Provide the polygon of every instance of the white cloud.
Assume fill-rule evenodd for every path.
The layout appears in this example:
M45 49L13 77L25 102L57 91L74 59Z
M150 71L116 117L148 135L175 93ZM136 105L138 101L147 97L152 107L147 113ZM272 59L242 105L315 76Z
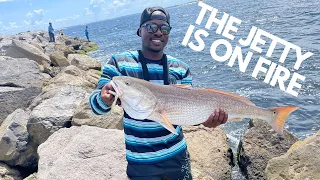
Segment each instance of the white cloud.
M33 11L37 14L42 14L43 15L44 14L43 9L38 9L40 10L35 10Z
M114 1L110 4L109 4L108 8L114 9L112 8L118 8L129 4L133 1L129 0L112 0Z
M91 0L89 6L89 7L84 9L84 15L87 16L94 16L95 20L98 20L99 18L100 13L103 12L104 12L104 7L103 7L106 3L105 4L105 0Z
M14 0L0 0L0 2L7 2L12 1Z
M91 0L90 5L96 6L97 7L102 5L106 2L103 0Z
M74 14L74 15L63 18L60 18L55 20L56 22L60 22L72 20L73 20L77 19L81 16L79 15Z
M36 25L40 24L42 20L44 17L44 11L43 9L39 9L37 10L33 10L32 12L28 12L26 15L27 19L28 18L27 22L31 25Z
M89 8L85 8L85 13L83 13L87 16L89 16L93 15L93 13Z
M29 21L24 20L23 22L27 25L30 25L32 23Z
M26 14L27 17L32 18L33 17L33 13L30 12Z
M32 0L25 0L26 3L29 3L30 6L32 6Z
M16 22L9 22L9 28L14 29L21 27L22 26L18 26Z

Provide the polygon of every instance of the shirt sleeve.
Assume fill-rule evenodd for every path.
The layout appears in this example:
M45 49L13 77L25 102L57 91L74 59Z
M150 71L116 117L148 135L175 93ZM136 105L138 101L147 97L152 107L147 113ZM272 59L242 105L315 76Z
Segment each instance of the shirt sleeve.
M105 114L109 112L110 110L110 106L107 105L102 101L101 96L101 90L105 85L111 81L112 77L121 75L121 74L118 68L116 61L114 57L112 57L106 65L102 67L101 72L102 70L102 74L98 81L96 89L92 92L89 98L89 103L92 110L94 114L99 115Z

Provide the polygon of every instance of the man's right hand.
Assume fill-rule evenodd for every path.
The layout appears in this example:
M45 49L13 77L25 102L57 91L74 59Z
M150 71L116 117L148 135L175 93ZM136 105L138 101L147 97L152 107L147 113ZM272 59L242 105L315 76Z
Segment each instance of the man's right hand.
M114 88L112 87L111 83L109 83L105 85L101 90L101 98L104 103L109 106L111 106L114 101L115 98L114 95L110 94L109 91L110 90L114 92L115 92ZM120 104L120 100L118 99L116 104Z

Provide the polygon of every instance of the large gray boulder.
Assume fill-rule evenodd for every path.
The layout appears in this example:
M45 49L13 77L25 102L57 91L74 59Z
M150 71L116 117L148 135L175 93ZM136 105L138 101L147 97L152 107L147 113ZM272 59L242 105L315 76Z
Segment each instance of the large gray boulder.
M270 160L265 171L267 179L274 180L283 180L287 179L294 180L316 180L320 179L320 130L316 134L308 138L303 141L298 141L291 147L287 153L279 157L276 157Z
M35 99L29 108L32 111L28 126L28 131L31 136L33 141L38 145L42 143L54 132L64 127L71 127L71 120L74 114L77 107L87 95L87 92L83 89L79 87L68 85L59 87L44 92Z
M275 157L281 156L286 153L291 146L299 139L285 130L284 131L284 136L279 136L275 131L271 131L272 127L265 121L261 120L254 120L250 122L250 126L248 130L244 135L241 140L239 144L238 151L238 160L239 166L243 174L249 179L257 180L258 179L266 179L264 171L266 167L269 160Z
M81 103L77 108L75 114L72 119L72 125L80 126L82 125L86 125L98 127L108 129L123 129L123 119L122 119L124 114L123 110L121 107L115 106L110 110L110 112L104 115L95 115L92 111L89 104L89 94Z
M37 35L35 39L39 44L41 44L42 47L47 47L45 46L49 45L49 38L42 37L41 35Z
M100 62L99 62L87 55L83 54L69 54L68 57L68 59L71 65L74 65L84 70L93 69L97 70L101 70L101 66Z
M64 45L65 44L56 43L54 47L54 49L58 51L63 52L64 56L67 57L68 57L69 54L74 54L75 52L75 50L71 47Z
M233 157L232 152L228 144L227 137L223 130L219 128L211 129L213 128L207 128L202 125L198 127L190 126L184 126L183 130L187 143L191 161L191 168L192 174L194 179L211 179L220 180L231 179L231 173L233 161Z
M57 51L55 51L50 54L50 59L53 65L56 66L65 67L70 65L70 63L66 57L64 56L63 52Z
M38 64L35 62L25 58L13 58L4 56L0 56L0 124L6 117L8 115L18 108L25 108L29 106L31 102L35 97L41 93L41 89L43 84L43 77L40 73Z
M3 180L21 180L23 179L19 171L1 162L0 163L0 179Z
M29 118L29 114L25 112L21 109L18 109L7 117L0 127L0 161L4 162L12 166L19 166L27 168L35 168L37 165L37 156L36 149L30 141L29 134L26 127Z
M3 55L4 55L6 49L10 46L11 46L12 42L12 36L8 35L0 35L0 56Z
M123 180L127 179L126 174L126 165L124 139L124 135L123 131L110 129L105 129L88 126L80 126L82 127L72 126L74 127L61 129L48 138L48 140L39 146L38 151L40 157L37 175L37 180L86 180L90 179L99 180Z
M5 56L0 56L0 85L2 86L17 87L42 87L42 76L40 75L39 66L35 61L27 59L28 58L13 58Z
M23 179L25 180L37 180L37 175L38 174L34 173L30 175L27 177Z
M62 86L69 85L71 85L77 87L81 87L89 92L92 92L95 88L97 83L100 76L100 75L99 71L93 70L85 71L75 66L71 65L65 68L58 74L48 82L47 82L45 87L42 89L45 91Z
M49 55L55 51L55 44L49 43L45 45L41 45L44 47L44 53L49 56Z
M18 40L12 40L12 44L7 50L6 48L5 56L7 56L15 58L28 58L28 59L36 61L38 64L43 65L47 67L50 66L51 62L49 56L45 54L40 50L34 46L26 42L25 42Z

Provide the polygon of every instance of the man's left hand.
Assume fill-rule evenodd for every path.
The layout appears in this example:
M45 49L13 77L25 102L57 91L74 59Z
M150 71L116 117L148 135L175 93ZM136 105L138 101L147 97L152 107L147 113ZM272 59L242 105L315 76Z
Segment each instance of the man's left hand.
M228 115L224 110L220 108L221 109L216 109L209 117L204 123L202 123L203 125L207 127L214 128L222 124L226 123L227 119L228 119Z

